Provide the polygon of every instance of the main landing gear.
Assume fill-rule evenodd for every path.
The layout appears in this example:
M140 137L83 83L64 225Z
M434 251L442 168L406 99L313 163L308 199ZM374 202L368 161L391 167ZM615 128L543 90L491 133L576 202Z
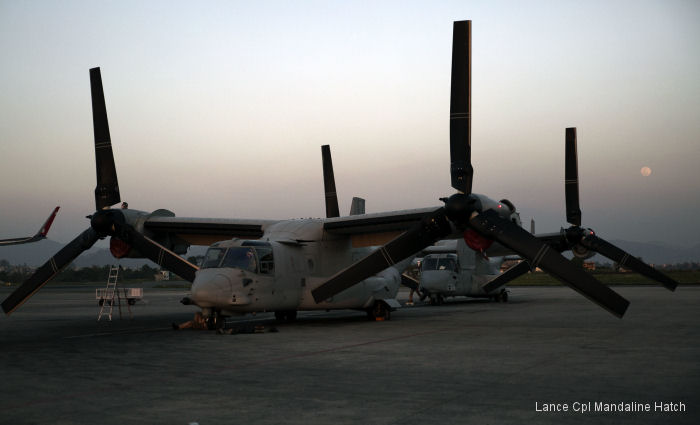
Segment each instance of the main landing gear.
M280 311L275 311L275 317L278 322L292 322L296 320L297 315L297 311L295 310L282 310Z
M445 300L444 296L441 294L431 294L429 295L430 299L430 305L434 306L438 306L444 304Z
M374 321L381 321L390 320L391 316L391 308L385 303L381 301L375 301L373 305L366 309L368 319Z
M492 300L496 302L508 302L508 292L506 289L502 289L499 293L491 297Z

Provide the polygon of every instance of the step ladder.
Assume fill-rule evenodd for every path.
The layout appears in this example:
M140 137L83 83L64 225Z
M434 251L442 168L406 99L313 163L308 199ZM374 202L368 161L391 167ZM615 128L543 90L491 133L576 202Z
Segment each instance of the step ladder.
M100 321L103 315L107 315L110 322L112 319L113 310L115 303L118 307L120 320L122 318L121 297L118 286L118 277L120 266L111 266L106 286L104 293L101 299L102 304L98 316L97 320ZM130 318L133 319L133 315L129 304L127 301L127 306Z

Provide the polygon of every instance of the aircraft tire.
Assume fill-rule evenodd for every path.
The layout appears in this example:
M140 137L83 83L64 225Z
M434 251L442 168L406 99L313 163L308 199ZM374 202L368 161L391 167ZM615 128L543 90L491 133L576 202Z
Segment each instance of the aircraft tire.
M390 320L391 316L391 311L385 303L381 301L375 301L372 307L368 308L367 311L368 319L374 321L381 321Z
M430 304L434 306L438 306L443 304L444 300L444 297L440 294L431 294L430 299Z
M206 318L206 325L209 330L216 330L222 328L224 324L224 318L220 315L218 311L212 311L211 315Z
M297 315L297 311L295 310L282 310L278 311L275 311L275 315L276 321L281 322L292 322L296 320Z

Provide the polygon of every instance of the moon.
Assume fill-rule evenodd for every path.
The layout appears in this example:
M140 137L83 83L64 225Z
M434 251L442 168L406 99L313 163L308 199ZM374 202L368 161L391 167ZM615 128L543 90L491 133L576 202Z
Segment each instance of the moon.
M640 171L642 176L646 177L650 176L652 171L648 166L643 166Z

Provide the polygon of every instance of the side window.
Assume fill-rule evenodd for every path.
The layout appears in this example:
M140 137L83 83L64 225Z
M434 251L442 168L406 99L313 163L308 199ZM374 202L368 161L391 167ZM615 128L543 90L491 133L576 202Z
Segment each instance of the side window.
M271 248L256 248L258 254L260 270L260 273L265 274L274 274L274 267L273 252Z
M437 269L438 261L436 258L429 257L425 257L421 265L423 270L427 270L427 271L431 270L435 270Z

